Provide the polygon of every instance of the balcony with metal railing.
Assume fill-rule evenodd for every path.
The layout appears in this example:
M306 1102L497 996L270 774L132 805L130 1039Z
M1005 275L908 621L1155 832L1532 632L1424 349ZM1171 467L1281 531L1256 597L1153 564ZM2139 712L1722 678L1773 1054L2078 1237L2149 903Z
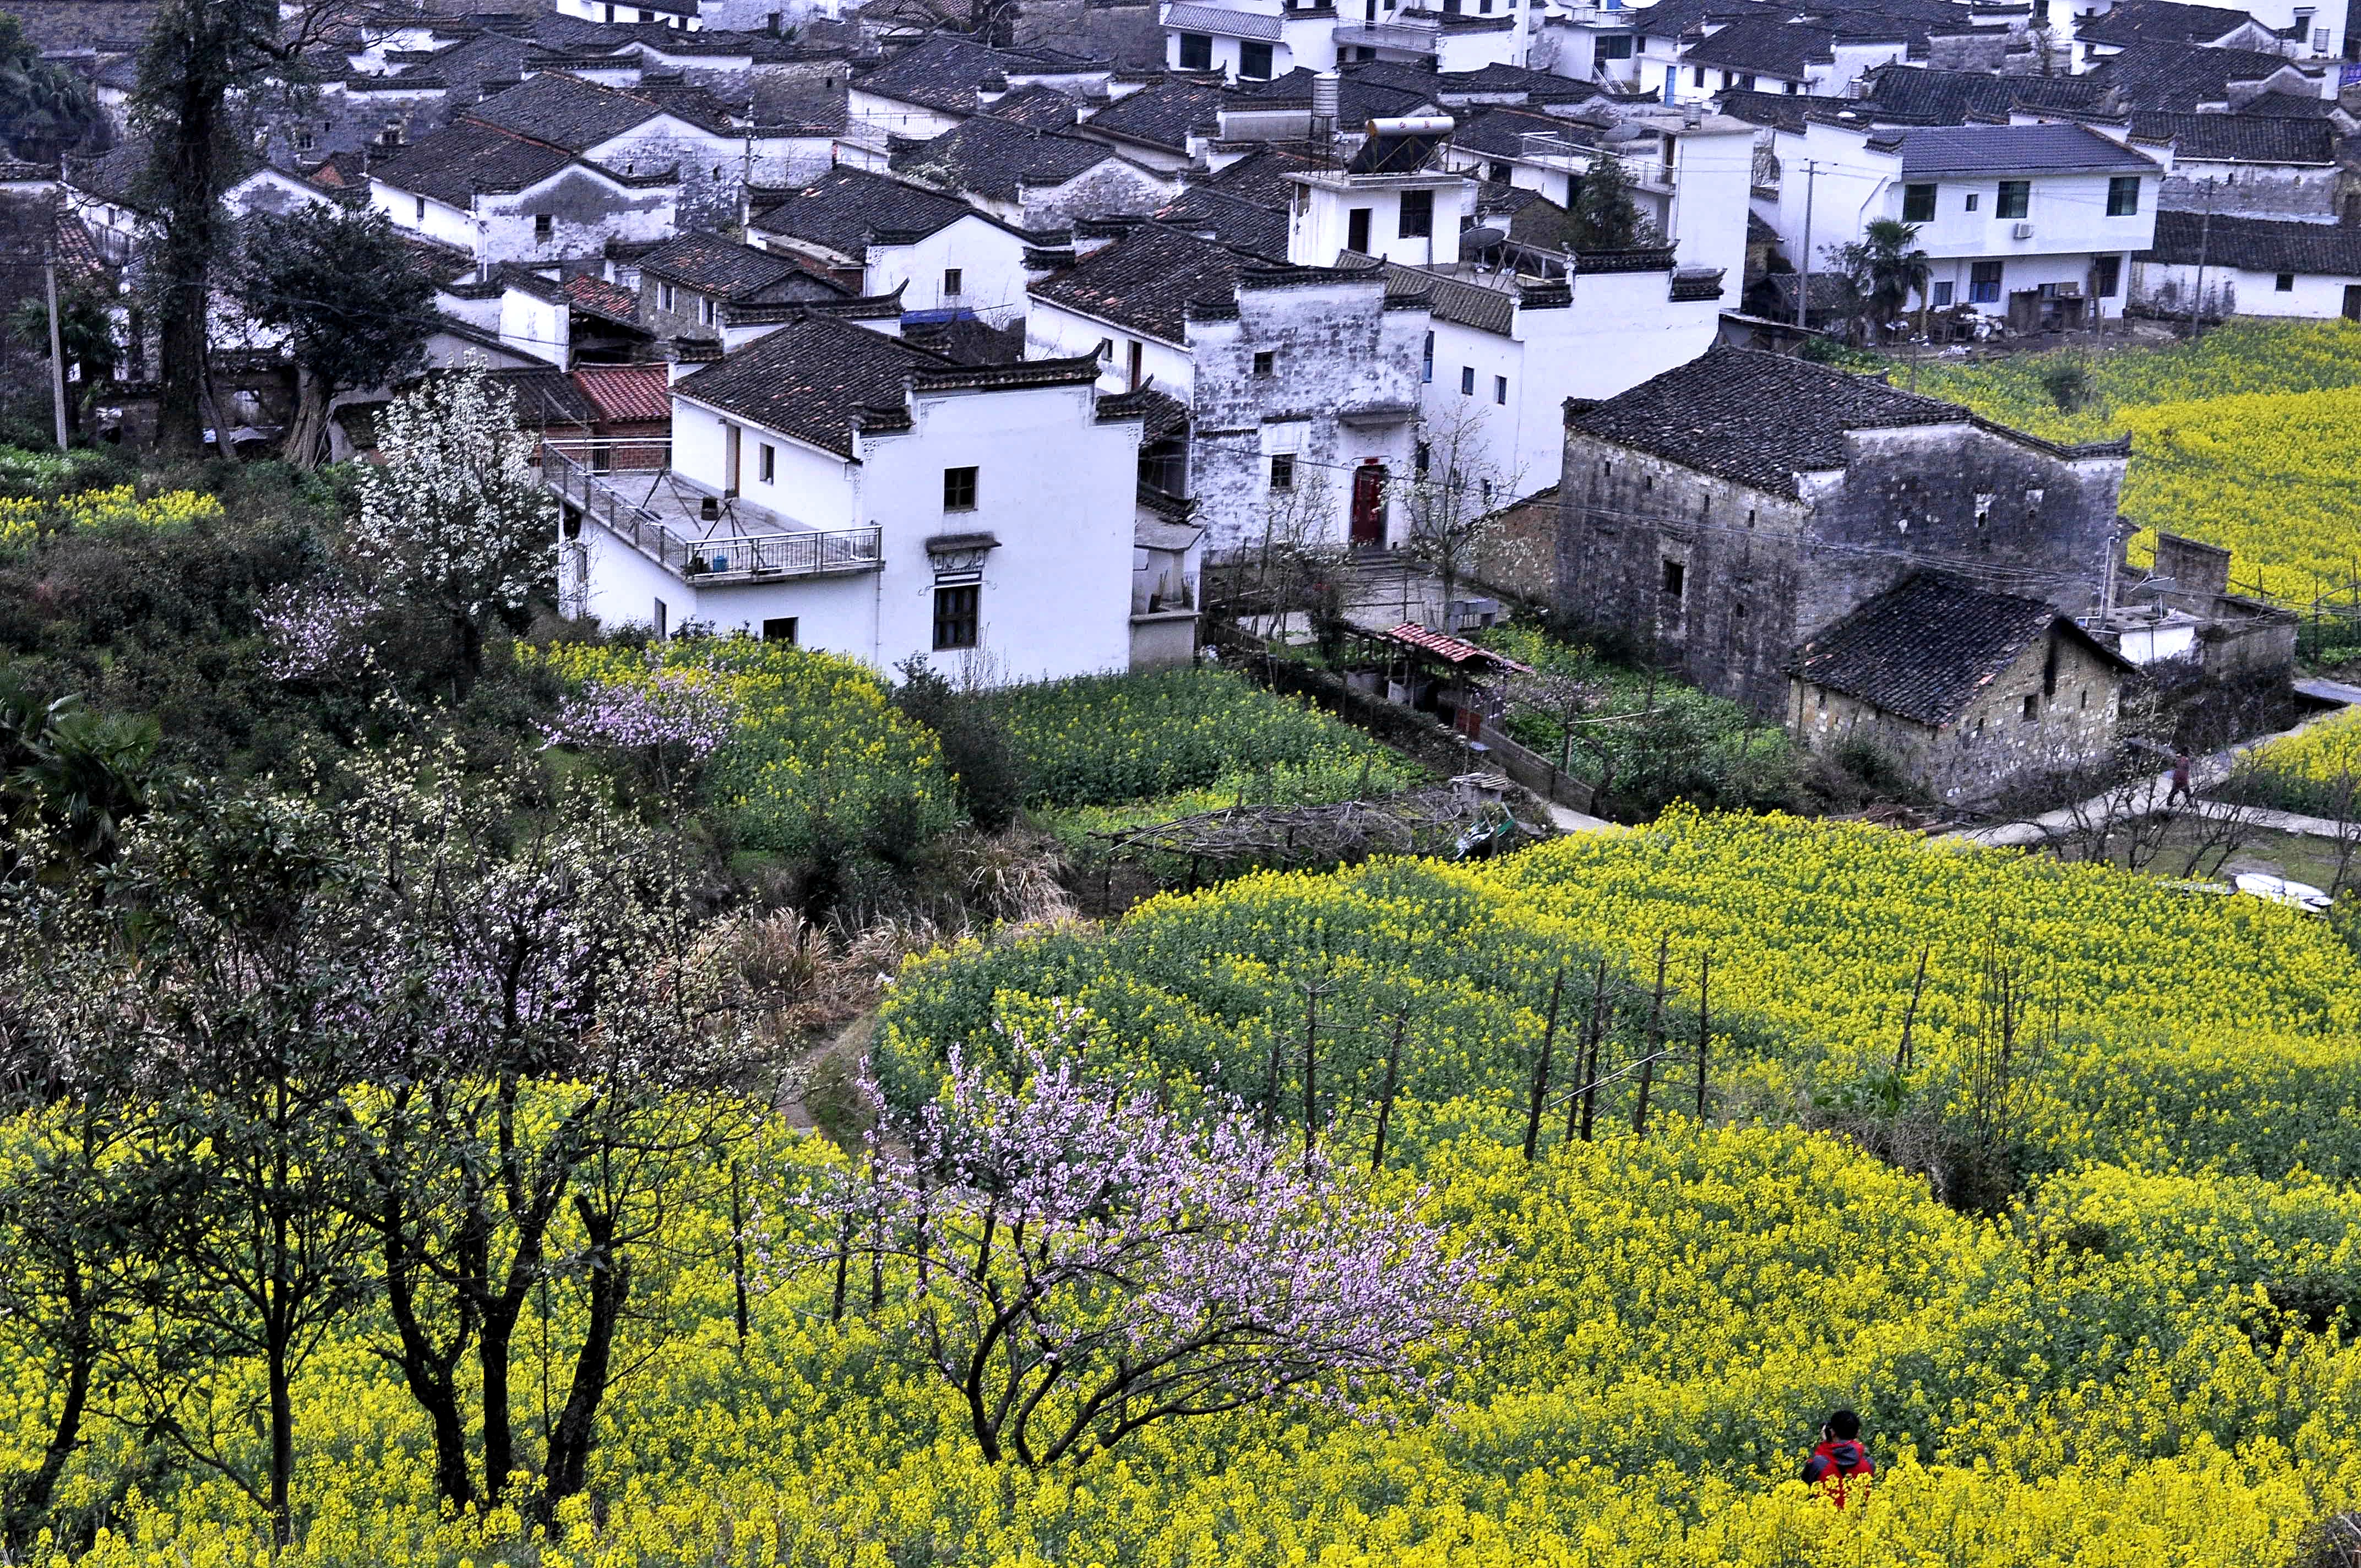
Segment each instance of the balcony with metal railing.
M812 529L688 480L671 468L669 440L642 439L544 441L539 459L544 480L566 506L569 518L595 523L687 584L697 586L757 583L879 571L883 567L881 530L875 526L837 530Z

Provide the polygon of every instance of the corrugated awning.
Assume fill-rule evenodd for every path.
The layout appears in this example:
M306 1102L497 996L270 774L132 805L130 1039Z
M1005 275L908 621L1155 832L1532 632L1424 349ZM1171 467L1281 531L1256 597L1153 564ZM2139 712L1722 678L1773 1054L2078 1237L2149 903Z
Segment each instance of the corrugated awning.
M1466 640L1434 631L1415 623L1404 622L1382 633L1381 637L1441 659L1455 665L1476 663L1500 669L1529 674L1537 673L1532 667Z

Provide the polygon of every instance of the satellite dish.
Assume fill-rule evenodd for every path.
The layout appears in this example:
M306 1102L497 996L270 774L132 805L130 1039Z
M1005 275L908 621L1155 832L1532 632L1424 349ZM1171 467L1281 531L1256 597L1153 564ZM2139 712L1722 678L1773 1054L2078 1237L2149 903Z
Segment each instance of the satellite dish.
M1461 233L1459 248L1460 258L1465 259L1480 255L1503 243L1507 237L1506 232L1497 227L1480 226Z

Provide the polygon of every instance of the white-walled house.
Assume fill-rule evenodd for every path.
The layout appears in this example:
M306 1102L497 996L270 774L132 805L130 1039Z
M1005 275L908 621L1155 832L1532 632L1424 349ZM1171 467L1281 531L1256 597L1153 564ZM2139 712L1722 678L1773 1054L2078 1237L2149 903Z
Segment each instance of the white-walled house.
M593 22L610 24L656 24L685 30L699 30L704 25L699 14L699 0L552 0L552 9L558 15Z
M512 261L533 262L600 254L609 241L651 242L673 233L676 220L677 177L669 167L631 176L485 124L463 120L428 137L370 169L370 203L397 226L473 256L480 267Z
M609 488L561 440L545 444L544 471L566 503L567 562L561 582L576 611L672 635L691 624L848 653L884 672L914 654L1005 679L1051 678L1127 667L1131 657L1139 409L1137 400L1101 399L1090 358L969 368L883 334L812 312L674 384L671 467Z
M1785 252L1824 270L1828 247L1860 240L1872 219L1889 218L1910 224L1931 264L1927 303L1939 310L1965 304L2023 329L2074 326L2121 313L2128 258L2149 247L2157 219L2158 188L2170 169L2169 151L2152 157L2077 124L1862 129L1806 117L1801 134L1773 133L1783 170L1773 220Z
M2133 302L2162 315L2218 320L2230 315L2361 320L2361 229L2347 225L2171 211L2158 214L2153 245L2133 258L2130 289Z
M1258 546L1268 532L1370 548L1400 543L1400 522L1389 515L1390 487L1409 476L1415 454L1421 356L1429 322L1423 299L1390 299L1380 269L1274 265L1174 227L1150 222L1034 287L1027 320L1028 355L1097 355L1105 390L1162 393L1187 406L1190 422L1180 493L1193 500L1207 554L1218 557Z
M951 130L894 159L893 169L902 176L960 196L976 208L1008 224L1033 230L1062 230L1077 219L1117 214L1144 215L1170 201L1180 186L1177 177L1124 156L1107 143L1065 131L1038 129L984 115L972 117Z
M995 324L1005 324L1024 310L1027 275L1025 257L1028 240L1021 231L955 198L870 170L840 167L777 205L755 214L746 226L748 243L763 250L789 254L868 295L901 292L909 309L968 311Z
M1457 260L1460 236L1475 215L1477 182L1466 175L1441 167L1418 167L1400 172L1356 172L1350 163L1340 170L1295 172L1286 177L1295 188L1290 205L1289 256L1303 265L1330 266L1345 251L1412 266Z

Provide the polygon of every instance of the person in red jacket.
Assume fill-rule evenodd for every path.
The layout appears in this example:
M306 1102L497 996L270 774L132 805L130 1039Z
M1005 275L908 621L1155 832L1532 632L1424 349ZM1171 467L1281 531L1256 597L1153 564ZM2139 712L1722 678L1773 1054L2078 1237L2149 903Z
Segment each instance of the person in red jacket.
M1849 1409L1833 1411L1820 1431L1820 1440L1802 1471L1802 1479L1826 1491L1839 1509L1845 1508L1850 1497L1865 1497L1874 1467L1860 1437L1861 1422L1858 1414Z

